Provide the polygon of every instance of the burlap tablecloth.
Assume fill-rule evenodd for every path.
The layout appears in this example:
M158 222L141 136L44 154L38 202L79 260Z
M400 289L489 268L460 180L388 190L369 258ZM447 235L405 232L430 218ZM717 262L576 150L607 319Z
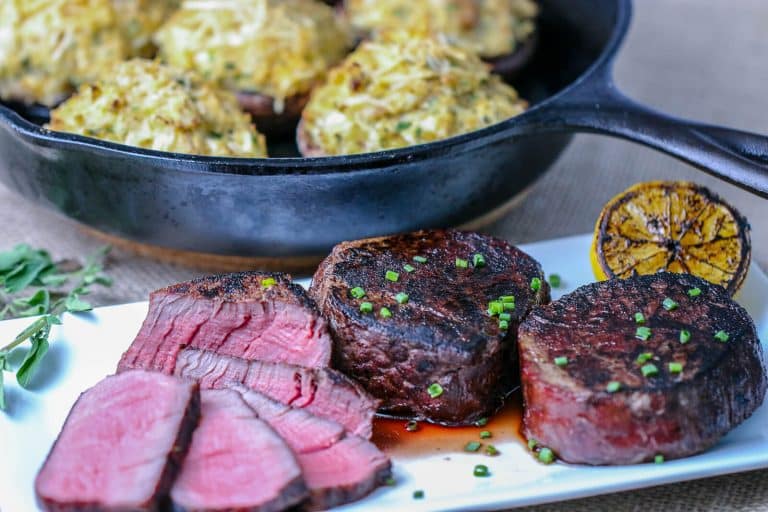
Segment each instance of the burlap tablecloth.
M632 96L667 112L704 121L768 134L768 0L636 0L634 23L616 67L617 82ZM602 205L613 195L639 180L670 178L696 180L717 190L751 219L755 262L768 269L768 202L717 181L670 158L626 142L596 136L578 135L559 161L516 209L487 229L514 242L527 242L590 231ZM588 510L671 510L768 510L768 470L530 508L535 511ZM0 187L0 247L5 248L21 241L48 248L58 257L80 256L102 244L84 234L72 223L39 209ZM151 289L200 274L194 270L151 261L115 250L108 269L115 280L113 288L92 297L99 305L144 300Z

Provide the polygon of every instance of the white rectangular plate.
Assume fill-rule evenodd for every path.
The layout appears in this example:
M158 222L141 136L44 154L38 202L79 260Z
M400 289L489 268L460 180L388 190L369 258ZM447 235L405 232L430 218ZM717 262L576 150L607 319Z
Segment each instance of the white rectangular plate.
M768 406L763 406L746 422L733 431L712 449L700 455L659 464L598 468L560 464L545 466L535 462L521 442L512 436L494 441L502 455L493 458L478 454L462 453L462 445L449 445L430 455L393 457L396 486L381 488L367 499L343 508L347 510L486 510L563 500L768 467ZM33 480L77 396L114 370L121 354L134 338L146 313L146 302L97 309L90 314L67 317L53 334L51 349L41 374L37 376L31 391L19 389L14 382L7 383L8 414L0 414L0 511L5 512L24 512L36 509L33 492ZM590 236L579 236L526 245L523 249L540 261L547 273L559 273L562 278L562 287L552 291L555 298L593 280L589 262ZM753 264L745 284L737 299L751 313L763 342L768 336L768 277ZM30 320L0 322L0 340L11 340ZM492 474L489 478L473 478L472 469L478 463L487 464ZM412 496L415 489L423 489L425 497L416 501Z

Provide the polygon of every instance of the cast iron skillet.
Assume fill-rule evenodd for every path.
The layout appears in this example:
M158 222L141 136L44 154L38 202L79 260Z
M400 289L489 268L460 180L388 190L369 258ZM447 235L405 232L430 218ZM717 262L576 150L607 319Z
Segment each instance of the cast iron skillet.
M500 207L540 176L564 149L574 131L596 132L630 139L671 154L703 170L768 198L768 139L756 135L671 118L637 104L621 95L611 80L611 63L630 24L630 0L541 0L540 47L515 86L533 107L522 115L477 132L421 146L371 154L325 158L228 159L153 152L71 135L47 132L6 107L0 106L0 180L24 196L108 234L166 248L217 254L271 258L321 256L338 241L423 228L462 224Z

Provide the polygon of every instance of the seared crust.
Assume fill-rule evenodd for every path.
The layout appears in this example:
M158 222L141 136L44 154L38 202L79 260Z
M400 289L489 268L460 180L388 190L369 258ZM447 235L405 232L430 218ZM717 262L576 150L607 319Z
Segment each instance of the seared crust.
M260 132L272 136L284 135L294 130L304 108L309 100L310 93L300 94L286 98L282 112L277 113L274 108L274 98L263 94L248 92L238 92L237 98L243 110L249 113Z
M705 450L749 416L762 402L767 388L762 350L752 321L746 311L733 301L724 289L688 274L662 273L623 280L617 279L585 286L549 305L535 309L519 328L519 347L524 399L524 436L552 449L558 457L568 462L594 464L628 464L652 460L657 454L669 459L687 456ZM658 370L657 376L644 376L640 367L652 363ZM640 326L652 329L647 342L635 337ZM669 311L662 305L665 298L673 299L679 306ZM680 340L680 330L690 331L690 341L682 344ZM607 386L612 381L620 383L620 390L608 393ZM682 373L671 372L669 362L682 364ZM716 340L715 334L722 330L728 333L728 341ZM556 366L555 357L568 357L566 366ZM650 360L637 362L642 353L652 353ZM643 313L644 323L635 322L635 312ZM700 288L700 296L689 296L688 290Z
M322 313L328 320L334 340L334 366L357 380L373 395L382 400L381 411L398 416L452 425L469 424L494 412L501 405L503 396L511 390L514 378L516 330L518 324L531 307L549 301L549 290L538 262L505 241L474 233L446 230L435 230L338 244L316 272L310 291ZM508 334L499 328L499 320L487 314L488 303L503 295L515 295L516 307L510 313ZM433 383L439 383L444 391L439 397L431 398L426 389ZM478 253L485 255L486 266L473 268L472 257ZM350 296L350 288L364 287L366 299L356 299ZM373 303L374 313L365 314L359 311L362 300ZM542 280L541 289L535 294L529 285L535 276ZM409 295L409 303L400 305L394 297L401 291ZM385 279L387 269L399 272L398 282L392 282ZM390 309L393 317L384 320L379 313L381 306ZM456 257L469 260L469 268L457 268ZM429 260L425 263L414 262L412 257L422 254ZM414 272L404 270L405 263L414 266Z

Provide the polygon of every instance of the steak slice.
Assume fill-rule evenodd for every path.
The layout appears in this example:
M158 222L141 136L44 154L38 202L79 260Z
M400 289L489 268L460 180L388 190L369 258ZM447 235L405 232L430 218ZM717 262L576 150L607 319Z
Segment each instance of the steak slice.
M310 492L310 500L304 507L313 510L323 510L361 499L381 485L391 476L391 462L373 443L353 435L346 436L343 427L333 422L319 418L301 409L295 409L274 401L262 394L241 386L236 386L246 403L284 439L296 456Z
M552 449L563 461L592 464L628 464L652 460L657 454L669 459L687 456L705 450L749 416L762 402L767 388L762 351L752 320L744 309L733 301L724 289L690 275L663 273L615 280L585 286L547 306L535 309L520 327L519 344L524 402L524 436Z
M132 371L106 378L82 394L72 408L60 433L35 481L35 490L39 505L47 511L144 511L155 510L170 488L185 454L199 417L199 393L197 384L154 372Z
M316 272L310 290L324 316L328 319L334 340L333 366L357 380L374 396L382 400L382 411L393 415L451 425L469 424L496 411L515 383L516 333L519 322L534 305L549 301L549 291L539 263L505 241L474 233L449 230L437 230L341 243L335 247ZM513 296L504 312L508 329L500 328L500 317L488 315L489 302L498 300L502 296ZM435 383L441 386L442 394L432 397L427 389ZM373 312L360 311L365 301L373 305ZM353 297L355 287L364 289L365 297ZM392 317L382 318L381 307L389 308ZM536 291L530 286L534 277L541 282ZM387 271L399 273L395 281L387 278ZM474 263L474 255L481 255L483 262ZM398 303L399 293L408 294L407 303L402 297Z
M372 420L379 402L372 398L359 386L341 374L329 368L307 368L286 364L246 360L194 349L184 349L179 353L176 365L176 375L199 381L202 388L220 388L240 384L266 395L272 399L299 409L303 409L317 416L339 423L349 432L368 439L372 432Z
M299 503L307 497L307 489L299 466L290 449L268 424L258 418L237 392L232 390L203 390L201 394L202 418L193 436L189 451L178 477L171 490L171 497L175 510L217 512L231 511L268 512L283 510Z
M292 363L310 367L328 366L331 352L331 341L325 320L321 318L313 302L301 287L292 283L288 275L244 272L202 278L161 289L151 294L148 314L135 340L122 357L118 367L118 372L130 368L140 368L172 373L179 350L186 346L213 351L250 360L262 360Z

